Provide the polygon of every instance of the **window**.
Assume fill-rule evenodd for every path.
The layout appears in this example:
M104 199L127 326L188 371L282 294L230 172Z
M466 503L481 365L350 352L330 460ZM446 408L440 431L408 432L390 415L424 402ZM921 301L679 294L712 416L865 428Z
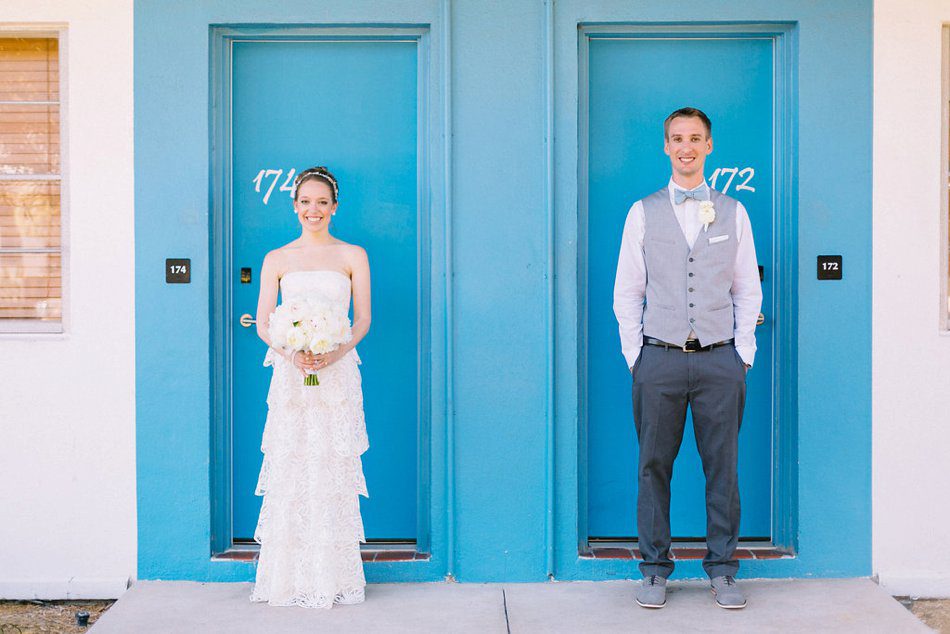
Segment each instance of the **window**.
M61 176L59 40L55 37L5 37L0 32L0 332L62 332L63 296L62 267Z

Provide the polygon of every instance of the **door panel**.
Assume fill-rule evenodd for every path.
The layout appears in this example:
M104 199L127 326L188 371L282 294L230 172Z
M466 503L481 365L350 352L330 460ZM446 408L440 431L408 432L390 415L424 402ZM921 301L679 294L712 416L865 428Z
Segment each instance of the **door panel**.
M628 538L636 535L637 445L632 415L630 376L621 355L616 321L612 311L612 293L622 230L631 203L668 184L671 166L663 150L663 120L671 111L684 106L696 106L711 116L714 148L706 163L706 176L713 187L743 202L751 218L759 264L764 266L763 308L773 306L773 186L774 162L773 43L771 39L735 38L643 38L631 37L591 38L588 52L589 168L587 272L588 318L588 533L591 537ZM768 537L771 533L772 379L772 327L768 319L756 331L758 349L755 366L748 375L747 402L740 437L740 492L743 512L740 533L743 537ZM689 538L705 536L704 478L689 416L682 446L675 465L672 486L671 521L673 537Z
M425 223L419 220L417 176L417 41L365 40L237 41L233 44L231 86L232 202L230 277L232 296L233 537L238 540L252 538L261 502L254 492L262 457L260 445L266 414L266 394L272 370L261 366L265 348L252 328L241 328L236 321L242 313L254 314L259 290L259 267L266 252L296 238L300 231L290 199L291 174L314 165L325 165L337 176L340 186L339 207L331 228L335 236L366 248L372 269L373 323L368 337L360 344L365 410L371 448L362 458L371 498L360 500L367 538L413 540L416 536L420 279L423 273L419 260L418 235ZM251 268L251 283L241 283L241 268Z

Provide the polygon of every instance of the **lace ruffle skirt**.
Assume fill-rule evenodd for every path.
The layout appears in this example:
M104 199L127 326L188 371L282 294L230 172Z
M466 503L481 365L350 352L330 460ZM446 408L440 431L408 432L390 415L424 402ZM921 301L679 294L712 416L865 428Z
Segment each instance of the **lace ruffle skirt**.
M356 603L362 601L365 582L359 545L364 538L358 495L368 496L360 457L368 447L364 420L358 358L354 352L319 373L320 386L304 386L301 374L280 356L269 354L264 364L275 367L267 400L268 412L262 443L264 458L255 494L264 498L254 538L261 546L252 601L327 609L334 603Z

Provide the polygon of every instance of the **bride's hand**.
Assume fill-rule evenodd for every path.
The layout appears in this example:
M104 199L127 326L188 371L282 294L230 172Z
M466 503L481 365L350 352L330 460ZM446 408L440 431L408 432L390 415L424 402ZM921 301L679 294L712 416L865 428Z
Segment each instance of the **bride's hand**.
M327 367L340 360L345 354L345 352L338 348L338 349L328 353L314 355L314 369L318 371Z
M314 355L308 351L297 351L292 355L293 364L303 375L307 375L309 370L317 370Z

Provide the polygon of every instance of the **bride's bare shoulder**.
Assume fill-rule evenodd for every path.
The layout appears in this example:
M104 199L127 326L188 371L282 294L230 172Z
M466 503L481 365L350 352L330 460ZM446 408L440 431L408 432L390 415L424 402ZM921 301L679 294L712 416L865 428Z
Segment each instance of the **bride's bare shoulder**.
M284 268L294 252L300 248L294 241L274 249L268 252L264 258L263 265L278 269Z
M341 248L345 261L350 268L357 266L367 260L367 255L364 248L356 244L341 242L338 246Z

